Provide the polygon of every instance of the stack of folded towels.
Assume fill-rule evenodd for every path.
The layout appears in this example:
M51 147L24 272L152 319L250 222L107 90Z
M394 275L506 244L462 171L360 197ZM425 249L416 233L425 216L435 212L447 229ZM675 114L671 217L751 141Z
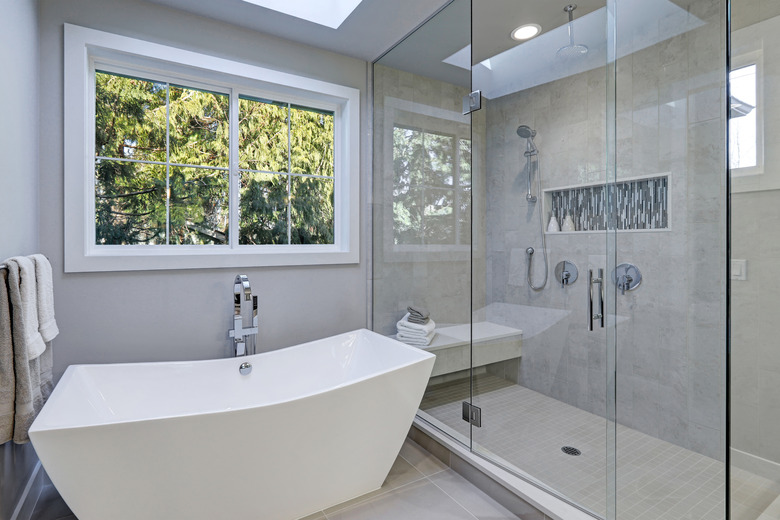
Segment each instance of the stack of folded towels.
M397 339L410 345L419 346L429 346L435 335L435 322L429 316L429 312L425 309L421 307L415 307L409 306L405 315L401 320L397 322Z

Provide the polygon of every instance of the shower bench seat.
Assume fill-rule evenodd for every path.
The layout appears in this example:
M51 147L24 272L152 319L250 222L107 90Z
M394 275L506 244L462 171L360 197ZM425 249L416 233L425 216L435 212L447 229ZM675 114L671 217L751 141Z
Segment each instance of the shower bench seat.
M431 344L422 348L436 355L436 359L431 377L444 375L462 371L474 367L479 367L521 357L521 350L522 330L488 321L479 321L470 325L466 324L437 327L437 333ZM470 336L473 332L473 354L470 348Z

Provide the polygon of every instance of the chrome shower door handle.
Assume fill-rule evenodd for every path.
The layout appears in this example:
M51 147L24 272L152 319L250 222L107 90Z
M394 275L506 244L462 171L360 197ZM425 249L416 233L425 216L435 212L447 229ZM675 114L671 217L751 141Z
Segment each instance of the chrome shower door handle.
M598 271L598 278L593 278L593 270L589 268L588 282L587 286L588 290L588 330L593 332L593 320L600 320L600 326L604 329L604 303L603 282L604 270L600 268ZM593 287L597 283L599 287L598 292L599 299L598 308L598 313L594 314L593 295Z

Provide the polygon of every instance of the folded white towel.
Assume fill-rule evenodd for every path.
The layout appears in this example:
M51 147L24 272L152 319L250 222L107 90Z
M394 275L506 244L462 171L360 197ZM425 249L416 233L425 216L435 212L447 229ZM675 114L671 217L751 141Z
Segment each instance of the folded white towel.
M425 324L420 324L409 322L408 319L410 315L407 313L401 320L397 322L397 329L399 332L403 331L408 334L427 335L435 330L435 322L431 319Z
M10 258L6 262L9 266L9 291L14 302L13 293L17 294L21 306L14 306L14 312L21 312L21 318L24 328L23 334L24 340L24 345L15 345L14 348L22 347L27 349L29 361L35 359L43 353L46 347L44 340L39 330L35 265L30 258L21 256ZM13 269L11 264L15 264L17 269Z
M37 290L37 303L38 329L44 342L48 343L58 335L59 331L55 318L54 312L52 270L51 266L48 260L44 255L38 254L30 255L35 267L35 274Z
M395 336L398 340L407 344L415 346L427 346L431 343L437 333L433 332L429 334L424 336L412 335L414 336L409 336L400 332Z

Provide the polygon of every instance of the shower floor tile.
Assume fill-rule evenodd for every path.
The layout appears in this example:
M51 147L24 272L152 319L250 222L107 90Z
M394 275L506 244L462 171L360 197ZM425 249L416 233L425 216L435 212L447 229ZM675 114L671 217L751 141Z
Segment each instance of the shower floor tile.
M473 429L475 449L507 466L517 468L601 517L606 515L607 433L608 423L604 418L489 374L474 378L474 404L482 409L482 427ZM617 518L634 520L721 520L725 517L724 484L725 472L724 463L618 424L613 434L617 439ZM766 510L780 494L779 484L737 468L732 468L732 520L766 520ZM420 409L468 442L470 426L461 419L461 402L469 398L469 383L462 381L455 381L428 388ZM580 456L567 455L561 449L564 445L580 449Z

